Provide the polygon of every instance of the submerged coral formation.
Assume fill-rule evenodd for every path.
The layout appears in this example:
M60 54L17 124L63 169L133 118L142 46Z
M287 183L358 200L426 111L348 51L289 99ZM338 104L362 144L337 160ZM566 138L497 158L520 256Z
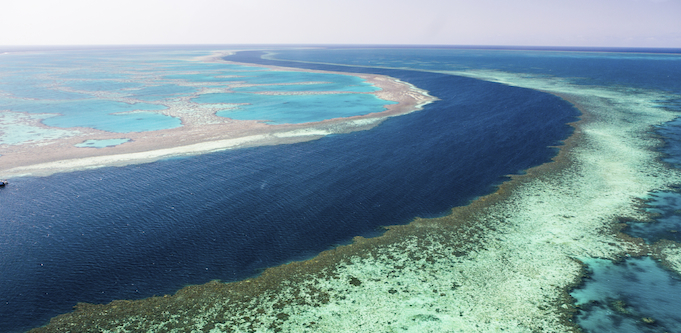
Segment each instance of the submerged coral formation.
M353 244L326 251L312 259L267 269L260 277L233 283L214 282L184 288L175 294L134 301L115 301L106 305L80 304L74 312L54 318L48 325L32 332L131 332L135 331L206 332L487 332L495 331L532 332L575 332L579 330L572 318L575 310L568 292L584 274L581 258L617 259L629 255L652 254L677 271L681 268L679 250L674 243L650 245L619 233L621 219L650 219L638 202L653 190L666 190L681 181L681 172L659 161L660 153L655 150L662 142L651 133L651 127L673 120L676 114L657 107L653 101L666 97L653 92L577 86L557 79L529 77L494 71L470 71L452 73L555 93L583 110L583 116L553 162L529 170L502 185L496 193L480 198L467 206L455 208L449 216L431 219L418 219L407 225L390 227L383 236L369 239L357 237ZM626 310L626 303L616 303L615 307Z

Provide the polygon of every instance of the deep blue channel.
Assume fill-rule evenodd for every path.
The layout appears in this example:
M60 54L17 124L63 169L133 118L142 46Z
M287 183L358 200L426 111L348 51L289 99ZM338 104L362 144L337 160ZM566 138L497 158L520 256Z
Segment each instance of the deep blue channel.
M452 206L465 205L477 196L489 193L509 175L546 162L557 153L554 147L573 131L566 123L576 120L578 112L571 104L546 93L466 78L416 71L372 69L315 65L314 68L386 74L411 83L441 99L421 111L388 119L375 129L329 137L306 143L242 149L134 166L107 168L35 178L18 178L0 192L0 332L16 332L42 325L55 315L71 311L76 302L105 303L115 299L138 299L156 295L170 294L188 284L201 284L217 278L229 282L256 275L264 268L294 260L304 259L358 235L377 236L381 226L407 223L415 217L431 217L445 215ZM235 61L260 61L259 54L243 52Z

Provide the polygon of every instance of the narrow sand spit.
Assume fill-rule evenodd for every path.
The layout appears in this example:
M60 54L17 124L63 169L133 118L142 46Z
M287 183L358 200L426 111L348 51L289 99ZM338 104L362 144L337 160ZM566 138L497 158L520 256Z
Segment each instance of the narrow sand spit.
M146 132L122 133L112 133L89 128L56 129L43 125L41 120L52 115L36 115L7 111L0 115L0 131L22 130L38 138L19 142L0 142L0 175L5 178L28 175L45 176L56 173L110 166L119 166L150 162L170 157L202 154L221 150L252 146L283 144L313 140L329 134L344 133L372 128L386 118L419 110L426 104L436 100L426 92L399 80L379 75L359 75L343 73L336 74L359 76L382 90L370 93L384 100L398 103L385 105L386 111L359 116L332 119L314 123L270 125L261 122L234 120L214 115L221 107L205 107L191 102L189 98L158 112L181 119L182 127ZM75 147L86 140L104 140L130 138L127 143L116 146L97 149ZM202 61L238 64L221 60L225 53L217 53L211 56L196 59ZM295 71L303 70L277 67L272 69ZM320 71L305 71L307 72L332 73ZM14 137L20 137L19 133L15 133Z
M578 330L572 319L573 306L567 291L581 278L582 270L581 259L592 257L611 259L651 252L677 272L681 266L679 251L674 244L647 246L639 239L627 238L618 232L621 218L648 219L638 203L649 191L666 189L681 182L681 173L659 162L660 155L655 150L662 142L651 133L652 127L673 120L677 115L654 106L653 101L664 97L649 91L623 91L594 87L576 86L560 80L529 78L501 72L472 71L453 73L554 93L573 103L584 113L554 162L534 168L502 185L496 193L478 199L468 206L455 208L449 216L433 219L417 219L408 225L390 227L383 236L370 239L357 237L353 244L326 251L312 259L268 269L260 277L233 283L214 282L184 288L175 294L135 301L115 301L106 305L80 304L74 312L54 318L49 325L33 332L91 331L114 332L191 330L209 332L498 332L573 332Z

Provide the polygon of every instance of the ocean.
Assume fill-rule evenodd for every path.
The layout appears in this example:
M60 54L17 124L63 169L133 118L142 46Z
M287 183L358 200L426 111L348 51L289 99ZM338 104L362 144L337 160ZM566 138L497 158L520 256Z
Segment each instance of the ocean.
M420 111L389 118L371 130L331 135L309 142L239 149L137 165L54 174L47 177L22 177L11 180L11 185L0 190L0 332L21 332L47 323L51 317L70 311L78 302L99 303L171 294L185 286L217 280L229 282L256 276L265 268L314 257L317 253L351 241L354 236L377 237L385 226L408 223L417 217L429 218L447 215L453 207L466 205L477 198L493 192L512 175L522 174L529 168L550 162L563 141L574 132L570 124L579 118L581 112L565 100L546 92L446 73L450 71L488 70L569 81L572 85L597 86L615 90L632 89L667 94L671 98L659 101L659 107L678 112L681 86L676 79L681 73L680 54L655 54L624 52L564 52L540 50L360 49L280 50L266 59L260 59L261 51L241 52L225 60L315 69L388 75L425 90L439 99ZM167 87L158 92L146 88L149 95L186 94L191 92ZM657 324L663 328L678 327L666 314ZM350 90L366 91L360 82L342 83ZM671 157L676 148L671 140L661 150ZM166 117L159 123L167 129L179 125ZM134 60L135 48L116 52ZM238 119L263 119L243 111ZM593 331L593 321L584 320L584 330ZM71 126L56 121L45 125L67 128ZM678 127L664 127L658 132L662 135ZM156 124L151 118L142 118L143 124ZM320 99L318 105L338 101ZM191 52L175 49L176 56ZM110 84L106 90L124 89ZM355 100L352 109L364 103ZM133 127L135 131L153 129ZM283 62L272 58L301 62Z

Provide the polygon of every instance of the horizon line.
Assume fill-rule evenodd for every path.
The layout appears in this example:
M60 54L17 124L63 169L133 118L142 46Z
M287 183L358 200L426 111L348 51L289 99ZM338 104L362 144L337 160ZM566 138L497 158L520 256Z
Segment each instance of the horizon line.
M681 53L681 47L660 47L620 46L561 46L539 45L497 45L453 44L355 44L329 43L324 44L304 43L284 43L280 44L260 43L250 43L246 44L242 43L228 44L214 43L208 44L195 44L56 44L34 45L0 45L0 52L15 51L35 51L41 49L48 49L52 50L60 48L91 48L96 49L119 48L152 48L175 47L217 47L221 46L238 47L313 47L336 48L424 48L457 49L509 50L561 51L605 51L626 52L637 53L635 52L658 53Z

